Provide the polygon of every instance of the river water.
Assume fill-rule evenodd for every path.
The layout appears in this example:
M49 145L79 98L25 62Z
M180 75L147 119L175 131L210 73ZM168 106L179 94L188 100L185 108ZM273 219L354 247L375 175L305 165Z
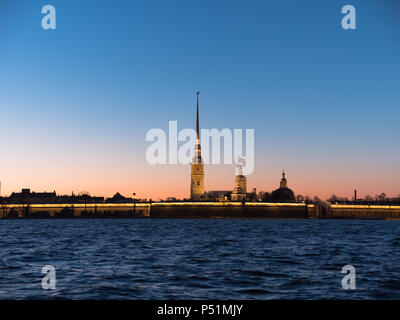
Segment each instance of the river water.
M93 220L65 219L43 220L0 220L0 299L217 299L400 299L400 221L320 220L218 220L196 219L185 220L171 219L97 219ZM55 267L56 290L46 290L42 289L42 268L45 264ZM344 276L341 272L344 265L352 265L355 269L356 290L344 290L341 283Z

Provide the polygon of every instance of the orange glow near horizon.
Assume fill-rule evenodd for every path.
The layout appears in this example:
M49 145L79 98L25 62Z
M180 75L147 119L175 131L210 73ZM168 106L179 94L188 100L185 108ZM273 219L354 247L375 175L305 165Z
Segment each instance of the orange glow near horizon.
M14 164L20 169L8 170L2 178L2 195L8 195L14 192L19 192L23 188L29 188L33 191L40 192L50 192L54 190L61 195L88 191L91 195L111 197L118 191L126 197L131 197L134 192L138 198L156 200L174 197L180 199L189 198L190 174L190 166L176 165L149 165L144 161L139 165L134 166L126 162L118 167L112 166L113 170L108 170L109 163L98 163L94 165L83 161L79 163L72 163L67 166L48 165L45 170L34 170L35 162L25 166L21 163ZM326 199L333 194L351 199L356 188L360 199L368 194L374 196L383 192L388 196L393 197L398 195L400 188L399 181L394 177L387 179L381 178L388 175L382 168L374 172L360 167L355 170L347 168L336 168L330 171L320 167L306 168L300 167L286 169L288 185L297 194L308 195L312 197L316 195L322 199ZM247 189L249 193L254 187L258 191L266 191L270 192L278 188L281 175L280 165L273 164L260 166L256 166L253 174L247 177ZM205 181L206 191L215 190L233 190L234 174L233 165L205 165Z

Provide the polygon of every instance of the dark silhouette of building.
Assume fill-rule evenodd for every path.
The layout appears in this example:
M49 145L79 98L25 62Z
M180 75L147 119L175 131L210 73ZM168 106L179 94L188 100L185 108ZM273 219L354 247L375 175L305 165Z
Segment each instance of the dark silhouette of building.
M285 173L283 170L282 177L280 184L280 188L276 190L271 193L271 201L276 202L296 202L294 192L290 189L288 187L287 181L285 177Z
M133 199L129 198L127 198L123 196L118 192L111 198L107 198L106 201L106 203L128 203L133 202Z
M16 193L14 192L9 196L8 201L9 203L18 204L39 204L52 203L56 203L57 199L57 196L55 191L51 192L31 192L30 189L24 188L26 189L22 189L20 193Z
M85 203L104 203L104 197L93 197L87 194L75 195L72 192L72 195L57 195L55 191L51 192L33 192L29 189L22 189L20 193L16 193L14 192L7 198L4 197L2 201L11 204L62 204Z
M89 194L85 194L77 195L71 194L73 195L68 195L58 196L57 198L57 202L60 203L70 204L77 203L104 203L104 197L100 197L90 196Z

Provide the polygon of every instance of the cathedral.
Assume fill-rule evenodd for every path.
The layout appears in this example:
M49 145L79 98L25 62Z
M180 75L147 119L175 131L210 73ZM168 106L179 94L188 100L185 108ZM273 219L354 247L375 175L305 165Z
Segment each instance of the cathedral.
M244 202L245 201L256 201L258 200L255 187L251 193L247 193L247 179L242 173L242 164L238 165L233 191L213 191L205 192L204 187L204 163L201 154L199 119L199 97L200 93L199 90L196 94L197 98L196 132L196 139L194 152L194 156L191 163L191 174L190 195L190 199L195 201L202 200L220 200L224 201L227 200ZM295 197L294 192L288 188L287 180L285 176L285 172L283 171L279 189L272 192L269 200L273 202L295 202Z
M191 178L190 199L194 200L204 199L204 164L202 160L201 154L201 150L199 128L199 96L200 92L197 92L197 109L196 132L196 141L193 160L191 164Z

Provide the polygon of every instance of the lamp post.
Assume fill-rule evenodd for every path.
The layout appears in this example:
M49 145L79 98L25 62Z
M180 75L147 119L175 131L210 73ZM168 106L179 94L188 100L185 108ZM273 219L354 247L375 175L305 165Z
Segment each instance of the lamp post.
M136 202L137 200L136 193L133 193L132 198L134 204L134 208L133 212L135 216L136 214Z

